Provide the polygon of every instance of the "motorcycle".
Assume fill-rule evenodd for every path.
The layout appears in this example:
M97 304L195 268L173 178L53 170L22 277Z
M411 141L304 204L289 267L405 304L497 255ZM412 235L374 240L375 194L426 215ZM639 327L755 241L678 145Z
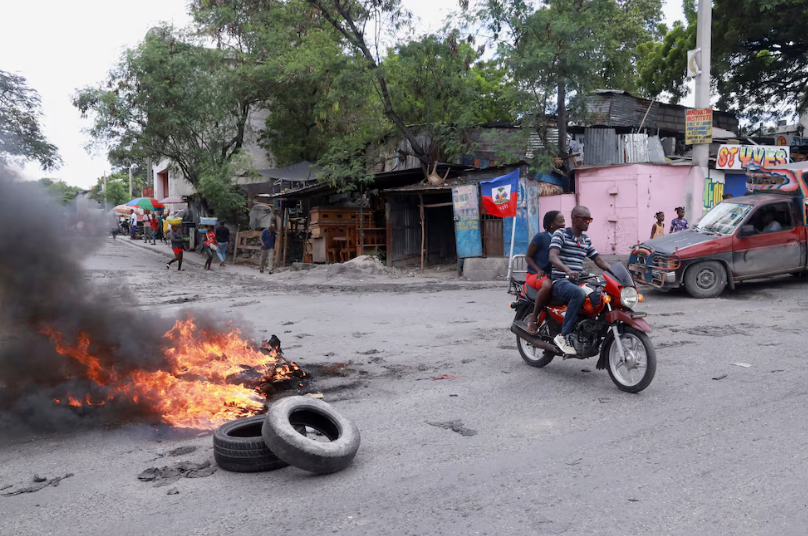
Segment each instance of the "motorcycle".
M533 310L538 289L512 279L511 283L518 299L510 305L516 312L511 331L517 336L517 346L521 356L528 365L540 368L546 366L556 357L585 359L600 355L596 367L599 371L606 368L612 380L619 389L626 392L637 393L648 387L654 378L656 367L656 353L648 334L652 329L644 319L646 313L633 311L634 307L643 300L628 270L621 263L615 263L600 277L582 272L577 280L588 294L573 330L571 340L578 355L565 355L553 342L554 337L560 333L566 310L566 304L554 298L541 312L537 320L537 334L528 333L526 322Z

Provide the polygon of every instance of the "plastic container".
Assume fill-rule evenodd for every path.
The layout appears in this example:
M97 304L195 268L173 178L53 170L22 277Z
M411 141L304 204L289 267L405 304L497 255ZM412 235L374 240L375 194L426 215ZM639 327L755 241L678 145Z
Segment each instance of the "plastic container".
M169 225L178 225L182 223L182 218L167 218L166 220Z
M217 221L217 217L200 217L200 225L216 225Z

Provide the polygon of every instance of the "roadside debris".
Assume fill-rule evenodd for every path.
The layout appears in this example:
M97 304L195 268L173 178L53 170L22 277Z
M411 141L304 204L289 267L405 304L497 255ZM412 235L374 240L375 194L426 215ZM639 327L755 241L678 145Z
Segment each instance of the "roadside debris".
M172 487L167 491L167 495L175 495L179 494L179 490L175 487Z
M38 475L34 475L33 479L34 485L3 493L2 495L7 497L14 496L26 493L31 493L36 492L49 486L57 487L62 480L74 476L73 473L69 473L64 476L58 477L51 479L43 478ZM7 489L14 486L6 486L1 489Z
M726 374L721 375L716 377L711 378L714 380L722 380L728 377L728 375Z
M196 446L184 446L173 449L168 452L168 456L175 457L189 454L194 452L199 448Z
M362 352L357 352L357 354L362 355L374 355L380 353L381 353L381 351L376 349L372 349Z
M751 368L752 366L751 364L743 363L732 363L732 365L744 368Z
M442 380L455 379L459 376L455 375L449 375L445 374L441 376L434 376L418 378L417 377L416 381L427 380Z
M308 393L303 395L303 396L316 399L320 399L320 400L324 399L324 395L323 394L318 392L319 393Z
M476 430L470 429L464 426L462 420L453 420L455 421L439 422L434 422L426 421L427 424L437 427L453 431L465 437L469 437L477 435L479 433Z
M155 467L149 468L141 472L137 477L141 481L154 483L154 487L161 487L169 485L177 481L181 478L200 478L212 475L216 470L216 466L211 466L211 462L208 460L202 463L184 462L179 462L171 466L166 466L159 468Z

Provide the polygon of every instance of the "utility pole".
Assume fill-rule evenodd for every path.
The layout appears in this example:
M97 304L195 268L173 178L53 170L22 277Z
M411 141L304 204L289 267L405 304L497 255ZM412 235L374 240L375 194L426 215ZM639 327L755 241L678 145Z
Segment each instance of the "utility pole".
M133 194L132 172L132 165L130 164L128 168L129 176L129 197L132 198Z
M104 193L103 191L104 199L104 214L106 215L108 211L107 198L108 193L107 190L107 176L106 172L104 172L103 177L103 183Z
M701 63L701 72L695 77L695 108L699 109L710 108L711 37L712 0L699 0L697 24L697 39L696 46L700 49ZM693 163L700 168L704 177L709 177L709 144L698 144L693 146ZM696 210L697 206L699 211L688 214L689 218L699 219L701 215L702 200L698 198L701 192L688 191L687 211Z

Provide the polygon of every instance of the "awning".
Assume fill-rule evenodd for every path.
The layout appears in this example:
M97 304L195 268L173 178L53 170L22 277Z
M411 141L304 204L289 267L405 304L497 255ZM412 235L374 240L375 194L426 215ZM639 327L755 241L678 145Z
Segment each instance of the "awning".
M258 170L256 172L267 178L292 182L305 182L317 180L317 175L323 171L323 169L307 161L303 161L283 168L277 168Z

